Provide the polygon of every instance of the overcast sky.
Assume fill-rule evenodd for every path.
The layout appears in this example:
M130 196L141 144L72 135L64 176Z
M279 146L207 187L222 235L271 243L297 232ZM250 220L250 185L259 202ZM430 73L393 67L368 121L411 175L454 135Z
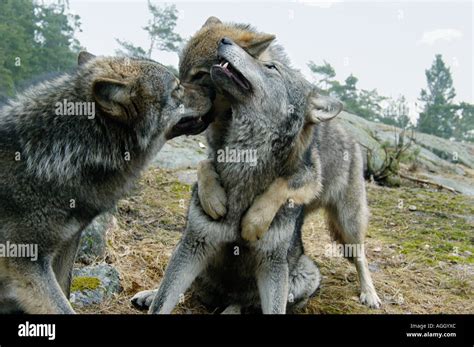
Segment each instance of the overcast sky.
M292 1L267 1L263 2L245 1L187 1L167 2L176 4L179 14L176 31L186 39L198 30L207 18L212 15L226 21L249 23L261 31L275 34L288 53L294 66L302 70L311 79L306 63L311 60L320 63L326 59L336 70L336 79L343 81L351 72L359 79L359 88L368 89L376 88L380 94L394 97L403 93L412 104L419 97L420 89L426 86L425 70L431 65L435 54L440 53L451 69L458 101L473 102L473 1L420 1L416 2L398 1L324 1L296 0ZM118 47L115 37L145 47L149 45L147 34L143 29L150 17L145 0L104 0L100 1L82 0L70 0L70 11L81 16L82 30L78 35L81 45L94 54L112 55ZM177 65L178 59L175 53L156 52L152 58L162 63Z

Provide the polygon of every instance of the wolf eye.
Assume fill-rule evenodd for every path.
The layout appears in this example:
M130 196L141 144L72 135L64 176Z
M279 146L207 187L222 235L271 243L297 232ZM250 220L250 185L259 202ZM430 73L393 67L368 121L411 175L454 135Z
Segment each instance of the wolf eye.
M269 64L265 64L266 67L270 69L274 69L278 71L278 70L275 64L271 63L267 63Z

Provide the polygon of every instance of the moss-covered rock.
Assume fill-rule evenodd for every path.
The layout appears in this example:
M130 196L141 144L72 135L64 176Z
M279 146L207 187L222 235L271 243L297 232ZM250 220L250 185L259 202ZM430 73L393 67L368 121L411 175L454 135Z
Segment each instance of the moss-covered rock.
M114 224L114 217L109 213L104 213L93 220L88 227L84 230L82 234L76 261L88 265L100 258L104 257L106 248L106 231Z
M92 290L97 289L100 285L101 283L99 278L95 277L77 276L79 277L74 277L71 284L71 292L74 292L88 290Z
M101 303L116 293L119 293L122 289L120 282L120 277L118 271L112 266L108 264L98 264L100 265L90 266L74 269L71 287L71 302L74 306L83 307Z

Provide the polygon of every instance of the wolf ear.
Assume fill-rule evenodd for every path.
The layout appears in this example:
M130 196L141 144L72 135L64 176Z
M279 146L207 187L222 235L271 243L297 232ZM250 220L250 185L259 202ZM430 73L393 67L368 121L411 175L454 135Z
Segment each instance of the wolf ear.
M336 99L330 98L332 97L322 95L314 89L308 97L306 109L306 118L309 123L315 124L333 119L335 117L342 111L343 107L343 103Z
M252 56L258 59L275 39L275 35L268 34L262 33L250 33L246 32L236 39L236 43L248 52Z
M90 60L96 57L96 56L86 51L81 51L78 56L78 65L80 66L84 64Z
M222 23L217 17L213 16L210 16L203 25L202 28L212 25L222 24Z
M116 80L103 78L105 79L96 79L93 84L93 96L99 107L104 113L117 120L126 123L137 117L137 111L132 105L130 91L130 89L126 83Z

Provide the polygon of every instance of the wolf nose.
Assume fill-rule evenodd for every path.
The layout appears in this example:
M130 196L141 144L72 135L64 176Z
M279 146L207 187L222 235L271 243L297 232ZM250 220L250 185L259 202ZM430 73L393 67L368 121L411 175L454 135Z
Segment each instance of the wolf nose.
M231 40L225 37L221 39L221 44L227 45L231 45L233 44Z

